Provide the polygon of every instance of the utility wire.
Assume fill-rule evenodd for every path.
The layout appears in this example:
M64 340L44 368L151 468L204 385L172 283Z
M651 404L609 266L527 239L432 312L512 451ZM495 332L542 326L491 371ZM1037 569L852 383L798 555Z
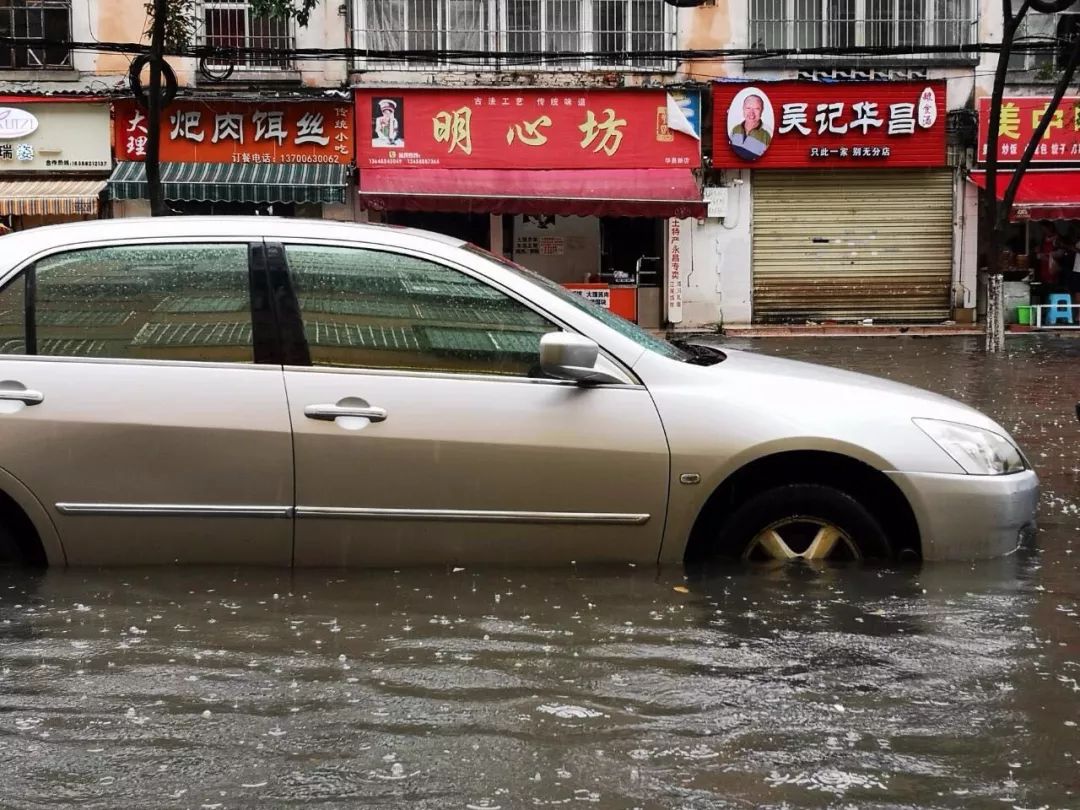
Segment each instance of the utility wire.
M198 45L167 49L166 56L241 62L247 58L302 59L311 61L323 59L364 59L376 62L397 62L452 65L471 67L529 68L538 65L594 61L598 67L664 61L752 61L782 58L818 57L909 57L923 55L975 56L1000 51L1000 43L970 43L950 46L930 45L793 48L741 48L684 50L528 51L501 52L486 50L467 50L429 49L419 50L340 48L290 48L226 47ZM68 41L39 38L0 36L0 47L61 47L82 52L140 54L149 53L149 45L133 42ZM1044 37L1030 37L1016 41L1012 53L1055 53L1063 46L1080 47L1076 41Z

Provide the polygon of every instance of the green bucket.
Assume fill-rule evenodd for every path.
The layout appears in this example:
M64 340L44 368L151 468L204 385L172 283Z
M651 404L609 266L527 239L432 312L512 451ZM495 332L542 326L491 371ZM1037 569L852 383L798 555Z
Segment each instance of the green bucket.
M1022 305L1017 307L1017 313L1018 323L1021 325L1031 325L1032 306L1028 306Z

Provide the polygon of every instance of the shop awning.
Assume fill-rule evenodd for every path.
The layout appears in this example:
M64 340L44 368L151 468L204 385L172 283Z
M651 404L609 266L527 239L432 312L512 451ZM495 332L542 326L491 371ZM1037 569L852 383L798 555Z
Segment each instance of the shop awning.
M387 169L361 169L359 187L362 205L370 209L510 214L651 217L704 217L707 210L698 184L690 169L507 170L459 169Z
M52 179L32 180L0 180L0 215L97 215L99 208L99 197L107 182L101 179Z
M1021 179L1010 215L1011 220L1080 219L1080 170L1066 170L1048 171L1035 170L1025 172ZM1002 199L1012 178L1012 172L998 172L996 189L998 200ZM985 171L972 171L970 177L971 181L981 188L986 189Z
M252 203L343 203L348 179L346 166L337 164L207 163L177 163L168 162L160 164L165 199L177 201L241 202ZM109 179L110 194L115 199L146 199L148 195L144 163L130 161L119 163Z

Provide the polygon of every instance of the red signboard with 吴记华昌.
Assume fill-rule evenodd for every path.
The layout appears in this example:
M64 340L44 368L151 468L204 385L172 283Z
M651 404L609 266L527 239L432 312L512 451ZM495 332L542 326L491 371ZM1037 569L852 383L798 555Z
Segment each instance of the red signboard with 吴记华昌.
M845 168L936 167L946 165L945 82L824 82L782 81L755 83L718 83L713 90L714 166L721 168Z
M1051 101L1048 96L1003 97L998 130L998 159L1002 162L1019 162L1022 157ZM1080 97L1063 97L1034 153L1032 162L1080 162ZM987 160L990 111L990 98L984 97L979 100L979 112L978 161Z
M357 91L355 98L358 168L374 168L525 169L619 169L700 167L699 103L697 93L670 93L663 90L411 90Z
M160 159L164 162L350 164L353 152L352 106L338 102L317 100L248 102L223 100L178 99L165 110L160 122ZM115 153L119 161L145 161L148 136L148 114L131 99L114 103Z

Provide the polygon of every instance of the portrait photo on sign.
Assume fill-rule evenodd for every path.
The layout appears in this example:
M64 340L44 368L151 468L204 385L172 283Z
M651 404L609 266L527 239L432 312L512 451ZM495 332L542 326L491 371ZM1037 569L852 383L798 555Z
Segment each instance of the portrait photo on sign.
M372 101L372 139L371 143L373 147L384 148L404 147L405 143L404 116L404 99L400 97L374 97Z
M733 151L743 160L754 161L762 157L769 148L775 131L775 114L771 103L766 93L757 87L748 87L736 94L728 108L727 115L727 125L728 139Z

